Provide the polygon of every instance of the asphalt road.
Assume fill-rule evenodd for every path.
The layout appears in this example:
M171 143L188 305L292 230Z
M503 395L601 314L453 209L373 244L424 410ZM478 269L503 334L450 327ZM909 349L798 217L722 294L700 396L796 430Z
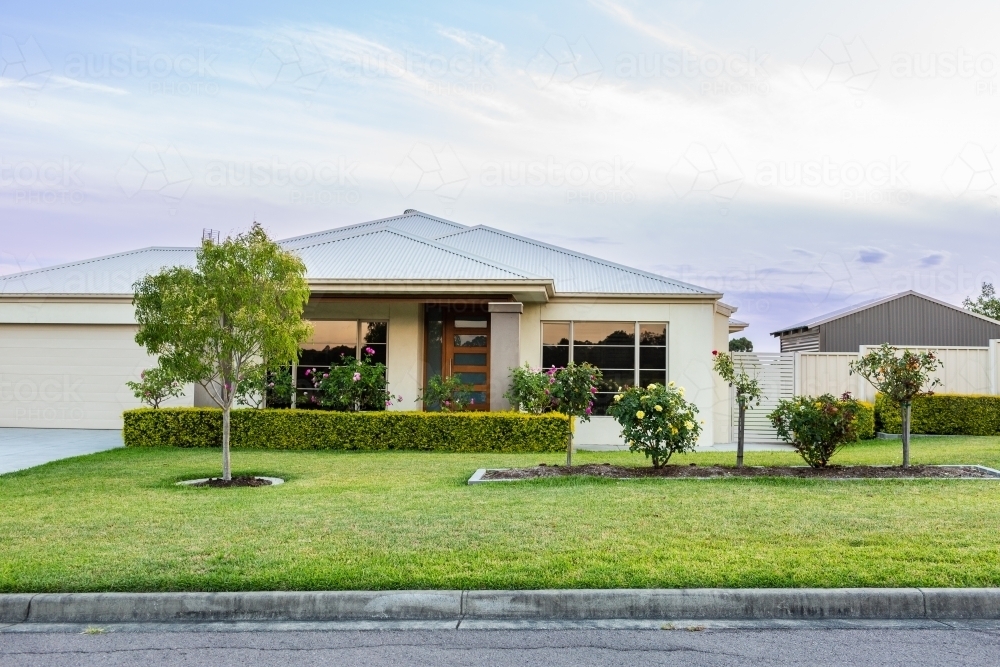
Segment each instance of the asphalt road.
M0 663L3 667L141 665L207 667L274 665L358 667L389 666L513 666L578 667L585 665L617 665L639 667L647 665L724 666L818 665L939 666L1000 666L1000 628L985 629L760 629L650 630L492 630L390 631L124 632L112 630L102 634L33 632L0 634Z

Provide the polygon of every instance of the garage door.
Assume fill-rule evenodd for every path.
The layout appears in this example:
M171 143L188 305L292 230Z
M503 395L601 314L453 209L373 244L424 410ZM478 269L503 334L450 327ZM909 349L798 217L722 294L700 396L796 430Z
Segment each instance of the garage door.
M138 379L140 372L155 363L134 341L135 325L37 325L1 324L0 329L0 427L121 429L123 411L140 405L124 383ZM179 399L174 404L191 404L191 400Z

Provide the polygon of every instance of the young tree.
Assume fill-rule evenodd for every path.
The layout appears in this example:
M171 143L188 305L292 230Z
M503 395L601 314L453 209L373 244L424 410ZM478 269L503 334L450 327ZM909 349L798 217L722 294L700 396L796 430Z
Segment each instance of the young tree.
M715 356L714 369L729 385L735 388L738 411L738 426L737 467L743 467L745 435L745 422L746 410L753 403L759 406L762 396L762 392L757 377L751 377L746 371L741 360L738 373L736 369L732 354L715 350L711 353Z
M909 467L909 449L911 408L913 399L922 395L931 395L931 391L925 391L924 387L932 387L940 384L940 378L931 379L930 374L941 367L941 363L933 353L915 353L909 350L903 350L902 354L898 354L898 349L887 344L883 344L877 348L871 350L858 360L850 363L850 373L862 376L877 390L901 409L902 417L903 467Z
M129 381L125 384L133 391L136 398L155 409L159 408L160 404L169 398L174 398L183 394L183 384L168 372L157 367L142 371L139 382Z
M589 421L593 411L593 399L597 391L597 386L603 377L600 370L588 363L577 364L570 362L566 367L558 369L554 367L546 371L549 378L549 392L552 402L552 409L568 416L570 421L570 433L567 444L567 466L572 466L572 454L575 420L579 418L584 421Z
M136 282L134 302L139 329L135 340L150 353L159 355L159 366L181 380L200 383L223 412L223 479L230 480L230 413L240 383L256 374L264 360L273 365L290 364L296 360L300 345L311 335L311 326L300 318L310 294L302 261L272 241L258 224L254 223L250 231L217 244L206 240L199 251L195 268L173 267Z
M983 282L980 295L974 300L968 297L963 301L963 307L973 312L996 320L1000 320L1000 297L997 296L994 286L990 283Z

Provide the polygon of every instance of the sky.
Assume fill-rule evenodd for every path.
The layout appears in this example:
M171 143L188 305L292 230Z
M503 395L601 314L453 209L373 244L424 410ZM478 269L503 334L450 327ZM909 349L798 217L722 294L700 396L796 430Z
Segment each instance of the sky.
M236 233L258 220L276 239L393 215L410 207L465 224L485 224L717 290L735 307L758 351L778 349L769 332L847 305L911 288L958 305L984 282L1000 281L1000 35L1000 2L642 2L594 0L589 2L259 3L166 3L144 8L134 3L19 3L0 15L0 274L153 246L195 246L206 228Z

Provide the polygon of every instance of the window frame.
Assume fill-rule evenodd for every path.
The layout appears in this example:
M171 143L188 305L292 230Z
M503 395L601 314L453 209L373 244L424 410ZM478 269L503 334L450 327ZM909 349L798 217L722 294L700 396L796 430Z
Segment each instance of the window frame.
M669 377L670 361L670 321L635 320L632 324L634 325L634 337L633 386L639 386L640 374L643 370L660 370L658 369L641 369L641 326L646 325L657 325L661 324L664 326L665 338L663 347L665 352L664 369L664 382ZM554 319L541 321L540 336L540 359L544 357L545 339L544 330L545 324L562 325L568 325L569 329L568 350L568 361L572 363L574 359L575 337L575 320L566 320ZM621 319L610 319L608 320L579 320L579 322L593 322L622 323L630 321Z
M388 373L389 363L389 350L390 322L389 318L345 319L322 319L306 320L311 323L316 322L355 322L355 359L359 359L364 345L383 345L383 343L363 343L362 323L384 322L386 326L385 357L386 374ZM292 366L292 396L291 407L297 407L297 392L316 392L316 388L298 386L298 368L302 366L320 368L330 368L334 366L322 364L299 364L297 360ZM300 351L304 349L300 344Z

